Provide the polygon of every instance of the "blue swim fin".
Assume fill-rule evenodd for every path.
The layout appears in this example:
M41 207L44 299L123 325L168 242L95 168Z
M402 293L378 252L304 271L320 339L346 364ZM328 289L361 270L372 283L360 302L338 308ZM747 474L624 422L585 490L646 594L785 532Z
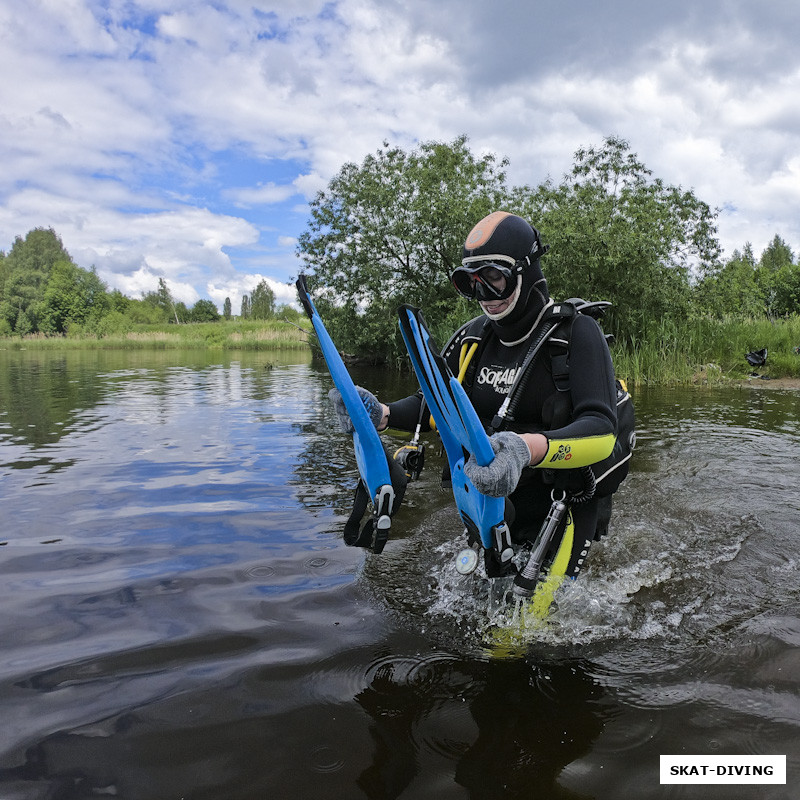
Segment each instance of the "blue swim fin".
M400 467L393 468L395 463L388 454L359 396L343 361L324 325L308 291L304 275L300 275L296 284L301 303L313 326L329 371L335 385L341 394L354 427L353 442L356 460L361 479L359 489L365 488L373 510L372 516L361 530L357 529L358 522L366 507L365 499L356 492L356 508L345 528L345 540L347 544L369 547L373 552L380 553L388 539L391 517L400 505L405 487L404 474Z
M424 397L428 405L448 457L455 501L470 538L477 539L486 551L492 552L501 566L509 565L513 555L508 524L505 519L506 504L504 498L494 498L479 493L462 469L468 457L474 457L480 465L487 465L495 458L489 438L465 391L448 367L432 340L420 310L409 305L402 305L399 310L400 329Z

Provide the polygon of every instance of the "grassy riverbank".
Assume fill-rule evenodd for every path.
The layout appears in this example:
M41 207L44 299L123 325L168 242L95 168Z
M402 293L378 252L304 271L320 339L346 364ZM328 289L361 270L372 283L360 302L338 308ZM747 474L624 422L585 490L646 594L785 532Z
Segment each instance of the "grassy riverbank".
M10 349L73 350L110 349L196 349L255 350L304 349L308 347L308 335L303 332L311 327L301 322L302 330L295 324L277 320L273 321L242 321L181 324L137 325L134 330L101 336L85 334L74 336L47 336L40 334L24 337L0 338L0 348Z
M679 326L655 322L641 340L612 346L612 354L618 375L633 385L652 384L713 384L745 380L754 373L768 379L800 380L800 354L794 350L800 347L800 315L780 320L756 319L736 319L718 320L699 318L682 322ZM313 337L303 332L310 329L310 324L301 319L299 325L283 321L238 321L176 325L139 325L135 330L103 336L46 337L41 335L0 339L0 349L195 349L252 350L307 349ZM753 369L745 359L745 353L763 349L768 349L767 365Z
M699 318L682 322L679 326L655 323L648 332L645 339L623 346L612 346L612 353L617 373L634 384L713 384L746 379L755 373L766 379L800 379L800 354L794 348L800 348L800 315L778 320L733 318L721 320ZM767 363L759 367L751 367L745 359L746 353L763 349L768 349Z

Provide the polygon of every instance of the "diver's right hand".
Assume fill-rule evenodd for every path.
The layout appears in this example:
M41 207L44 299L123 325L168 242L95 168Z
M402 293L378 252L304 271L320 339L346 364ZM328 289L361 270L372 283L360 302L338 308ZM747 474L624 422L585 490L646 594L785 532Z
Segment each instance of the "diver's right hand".
M509 431L502 431L491 436L489 440L496 457L486 466L480 466L472 456L464 463L464 473L480 493L492 497L506 497L514 491L525 467L529 465L531 460L531 452L525 439L519 434Z
M354 386L375 428L379 430L386 413L385 408L371 392L359 386ZM342 397L338 389L334 387L329 392L328 396L333 405L341 429L346 433L352 433L355 429Z

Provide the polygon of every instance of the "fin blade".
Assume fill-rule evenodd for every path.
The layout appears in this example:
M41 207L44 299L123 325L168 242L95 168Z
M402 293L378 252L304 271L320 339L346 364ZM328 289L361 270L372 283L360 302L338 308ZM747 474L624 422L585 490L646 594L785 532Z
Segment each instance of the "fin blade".
M373 506L384 495L387 485L391 489L392 485L383 444L356 390L355 385L318 312L306 286L305 278L302 274L297 280L296 285L302 305L313 326L331 377L341 395L354 426L353 441L356 460L361 477L368 489Z
M405 343L422 391L435 422L446 451L450 465L453 495L462 518L468 518L476 527L484 548L491 549L495 544L495 534L500 526L505 526L505 499L481 495L464 472L465 452L476 457L479 463L489 463L494 457L489 439L463 388L452 374L443 358L432 350L430 337L419 310L404 304L399 311L401 333Z

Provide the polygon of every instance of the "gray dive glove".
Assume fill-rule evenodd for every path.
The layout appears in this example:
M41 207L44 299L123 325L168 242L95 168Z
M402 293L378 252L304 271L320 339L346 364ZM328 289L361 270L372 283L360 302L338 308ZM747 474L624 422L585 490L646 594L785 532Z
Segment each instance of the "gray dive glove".
M377 398L369 391L359 386L354 386L376 430L379 426L383 417L383 410L381 405ZM346 433L351 433L355 430L341 394L338 389L334 387L329 391L328 396L332 403L337 416L340 427Z
M495 497L506 497L515 489L524 468L530 464L531 456L527 443L517 434L507 430L490 436L490 442L495 453L495 459L487 466L479 466L473 458L468 459L464 466L464 472L481 494Z

